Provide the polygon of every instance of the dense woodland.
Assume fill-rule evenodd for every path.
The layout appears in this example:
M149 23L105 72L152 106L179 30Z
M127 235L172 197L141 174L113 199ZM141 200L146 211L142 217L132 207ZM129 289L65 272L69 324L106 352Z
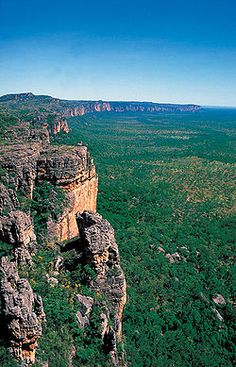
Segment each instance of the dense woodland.
M56 137L55 142L74 144L80 139L88 145L96 164L99 176L99 186L98 209L114 226L128 285L128 301L123 318L125 345L128 363L134 367L166 367L170 366L181 367L215 367L220 366L229 367L234 365L235 349L234 343L235 319L233 284L233 269L235 237L235 133L236 111L228 110L205 110L195 114L170 115L132 114L122 115L103 113L71 118L70 125L73 133ZM219 293L227 303L216 305L213 300ZM174 261L167 254L173 255Z
M53 144L78 144L81 140L88 146L95 161L99 177L98 211L111 222L114 228L128 285L128 299L123 318L123 330L127 364L134 367L230 367L235 365L235 309L233 288L236 282L233 276L235 233L235 152L236 110L212 110L195 113L179 114L126 114L104 113L73 117L68 120L71 130L69 134L60 133L53 138ZM100 352L101 346L96 333L97 315L94 311L92 326L82 333L75 326L70 298L78 287L86 293L83 280L92 275L89 269L81 268L61 275L62 288L45 286L44 276L56 249L46 249L42 247L35 260L35 272L30 273L31 286L42 294L48 321L46 326L39 353L49 355L50 367L66 366L72 335L80 349L75 361L75 366L103 366L110 364ZM30 208L37 219L36 226L40 239L40 227L43 231L43 215L53 214L47 200L54 190L46 186L37 188ZM8 126L10 118L5 113L1 120ZM217 304L216 299L219 294L224 301ZM40 208L38 196L45 198ZM7 361L4 353L0 351L2 360ZM2 254L9 250L3 246ZM82 281L77 283L80 272ZM71 258L64 256L68 264ZM62 198L59 191L57 197Z

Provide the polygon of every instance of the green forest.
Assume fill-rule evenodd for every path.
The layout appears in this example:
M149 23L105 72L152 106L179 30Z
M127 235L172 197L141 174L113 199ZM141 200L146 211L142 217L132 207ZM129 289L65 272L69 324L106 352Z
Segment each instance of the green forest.
M236 111L232 110L205 110L198 113L186 114L116 114L112 113L92 114L80 117L73 117L68 121L72 133L57 135L54 139L54 144L76 144L81 140L88 146L95 161L99 177L98 211L111 222L114 227L128 286L128 301L124 311L123 324L124 339L128 365L135 367L219 367L235 366L235 309L233 289L235 284L233 268L235 243L235 136Z
M114 227L127 284L127 301L123 316L123 337L127 366L134 367L233 367L235 363L235 275L234 268L235 240L235 160L236 110L205 109L196 113L147 114L143 113L96 113L68 118L69 134L60 133L51 138L53 144L76 145L82 141L87 146L94 160L99 177L98 210ZM73 271L60 272L59 285L51 288L46 281L46 275L59 251L55 246L45 247L43 243L46 222L49 216L55 218L60 214L65 198L63 192L47 183L35 187L33 201L29 203L19 199L22 210L31 210L39 245L38 251L35 255L33 269L22 268L20 275L28 278L34 291L42 295L47 321L43 328L43 338L39 341L38 361L49 361L49 367L66 367L73 342L78 351L73 361L74 366L97 367L111 366L111 360L103 352L98 330L99 311L94 308L91 324L83 333L75 323L75 307L72 300L78 289L84 294L91 295L86 287L86 279L93 277L92 270L78 265ZM8 126L18 122L19 115L15 120L4 111L1 116L0 140ZM4 344L0 339L0 360L3 366L15 366L14 361L10 361ZM2 243L0 257L11 253L9 245ZM63 256L69 270L72 259L69 253Z

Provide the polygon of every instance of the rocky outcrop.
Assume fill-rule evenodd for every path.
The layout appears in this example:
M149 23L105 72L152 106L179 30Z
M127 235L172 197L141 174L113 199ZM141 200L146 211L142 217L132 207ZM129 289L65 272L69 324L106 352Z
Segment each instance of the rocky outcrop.
M33 224L29 214L27 214L19 210L11 211L8 216L0 217L0 240L12 245L13 250L15 258L19 264L32 264L32 259L31 255L34 251L36 238L34 231Z
M89 113L100 112L113 112L117 113L132 112L149 112L153 113L158 112L194 112L199 111L200 107L196 105L187 105L163 104L147 102L115 102L93 101L68 101L68 105L72 105L71 109L67 107L66 101L63 101L63 106L65 106L63 113L66 116L74 117L75 116L82 116Z
M58 112L59 113L51 114L44 113L41 115L39 114L34 122L41 124L43 123L45 127L47 127L48 130L50 135L55 135L59 133L69 133L70 129L69 128L68 123L66 119L62 114Z
M0 223L0 238L4 241L13 245L26 246L31 242L36 240L31 219L29 215L19 210L15 211L11 211L7 217L2 217Z
M4 207L9 212L16 209L19 204L16 193L28 199L32 199L34 187L45 180L61 188L65 191L67 196L64 211L57 222L49 220L48 225L48 241L55 241L62 242L72 238L78 235L78 228L76 222L76 214L85 210L96 211L96 205L98 181L96 173L95 167L85 146L67 146L53 147L49 145L49 136L46 127L37 130L37 134L32 132L21 144L12 143L1 147L0 163L0 167L3 171L4 178L0 195L0 214ZM11 228L12 218L12 213L10 218L1 220L6 228L6 221ZM32 136L35 136L36 140L31 142Z
M63 213L60 217L57 222L50 220L48 223L48 241L50 242L57 241L62 242L78 236L78 227L76 221L76 214L85 210L96 211L96 205L98 185L98 180L93 162L90 158L87 148L83 146L71 147L67 146L67 147L63 146L49 149L41 153L37 166L37 178L38 182L43 181L48 181L63 189L67 194L67 204Z
M57 118L52 128L52 133L55 135L62 132L67 133L69 133L70 129L69 129L67 120L64 118Z
M4 215L4 213L8 213L16 209L19 204L19 202L15 191L11 189L7 189L4 184L0 183L0 215Z
M17 263L9 260L8 257L2 257L0 265L1 282L0 289L1 293L3 326L2 324L1 327L2 331L6 326L6 338L8 339L11 353L16 359L24 362L24 366L29 365L35 362L35 354L37 343L37 339L41 336L42 332L41 324L44 317L45 317L43 307L42 300L40 296L34 294L28 280L20 278L17 269Z
M32 200L33 190L36 178L36 173L37 161L40 155L40 153L43 149L47 149L49 145L49 133L45 127L35 129L29 128L28 124L24 124L21 126L14 126L6 132L8 144L1 146L0 153L0 167L3 172L1 179L8 188L11 187L16 192L20 191L22 195Z
M80 328L84 328L87 325L89 325L89 318L94 302L93 298L84 296L80 294L77 294L76 299L76 303L80 304L79 305L79 309L76 315L77 320L80 327Z
M29 206L23 211L21 203L34 198L34 188L46 181L53 185L62 189L66 193L66 197L63 213L56 218L49 218L44 243L58 243L62 249L62 244L76 237L75 259L90 266L95 274L95 278L89 280L87 285L94 294L94 298L79 294L73 299L77 311L75 315L79 327L83 329L90 324L90 316L95 305L100 307L100 334L103 341L104 352L111 355L114 366L124 366L123 359L117 354L117 343L122 342L122 314L124 305L126 301L126 287L124 274L121 268L118 247L116 243L112 226L98 214L95 215L98 183L95 167L86 147L81 145L75 146L50 146L47 126L36 132L25 133L26 139L14 129L15 143L7 138L7 144L1 147L0 164L2 175L0 198L0 240L12 247L11 255L2 257L0 265L1 281L0 293L1 297L1 318L10 350L14 358L22 362L22 366L32 365L35 360L37 341L41 336L42 332L41 324L44 317L43 305L40 296L34 293L27 279L22 279L19 274L19 266L24 269L32 269L33 262L32 257L37 251L37 241L34 231L34 225ZM58 276L64 268L62 256L58 255L55 259L55 266L52 272L45 275L45 281L52 287L60 286ZM69 361L72 367L76 347L72 345L73 355ZM108 107L104 105L96 109Z
M179 104L157 103L150 102L128 101L104 101L100 100L96 101L74 100L62 100L48 96L34 95L31 93L23 93L21 94L14 94L2 96L0 98L0 103L4 106L10 107L21 106L27 107L31 109L36 107L38 113L41 112L38 108L39 104L47 112L60 114L64 117L81 116L89 113L98 112L114 112L118 113L127 112L149 112L153 113L166 112L194 112L198 111L202 108L198 105L190 104L181 105Z
M109 102L98 101L92 102L94 101L88 102L90 101L78 101L77 106L75 101L75 108L74 106L70 108L66 107L63 112L65 116L72 116L70 117L78 116L82 116L89 113L96 112L109 112L113 109L112 108Z
M114 235L114 230L108 221L104 220L101 215L87 212L77 215L77 220L80 236L80 250L82 254L83 261L91 266L96 271L96 278L91 281L90 287L95 291L105 295L107 311L103 317L103 330L101 331L107 352L112 353L114 361L116 358L116 339L121 343L122 335L122 318L123 308L126 301L126 284L124 274L121 268L118 247ZM110 323L105 321L110 319ZM112 313L114 316L110 317Z

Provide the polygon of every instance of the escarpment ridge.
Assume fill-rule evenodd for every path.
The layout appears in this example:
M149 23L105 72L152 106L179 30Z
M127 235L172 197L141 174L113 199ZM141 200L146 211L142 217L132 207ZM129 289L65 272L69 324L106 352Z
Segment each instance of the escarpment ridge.
M44 95L35 95L30 92L28 93L10 94L4 95L0 97L0 108L4 111L13 111L16 117L22 121L28 121L35 124L39 124L47 126L50 134L55 135L61 132L68 133L70 130L67 119L71 117L81 116L92 113L102 113L100 112L115 113L182 113L197 112L202 108L198 105L190 104L174 104L147 102L129 101L104 101L100 100L96 101L76 100L66 100Z
M50 134L47 124L34 129L30 123L24 122L6 129L0 151L0 169L1 173L0 192L0 277L1 281L0 288L1 305L0 310L2 337L4 344L9 351L12 359L17 361L22 366L40 365L51 367L51 358L39 341L46 338L44 325L51 324L52 311L47 313L50 297L58 297L57 304L63 303L65 314L70 311L70 324L62 326L71 334L64 342L68 344L64 353L66 365L73 366L73 361L84 347L82 341L78 342L72 336L82 332L81 341L85 332L86 336L91 327L95 327L93 322L95 310L97 316L96 333L101 345L101 353L109 357L113 366L125 366L123 354L118 352L117 344L122 343L122 313L126 298L126 286L124 274L121 268L118 248L112 226L96 212L98 181L95 167L86 146L54 146L50 144ZM65 292L62 300L60 292ZM53 333L61 333L60 328Z
M29 91L28 93L10 94L4 95L0 97L0 105L5 105L14 108L21 106L19 105L25 106L43 107L43 106L49 110L61 112L65 116L76 116L94 112L115 112L119 113L126 112L194 112L200 110L201 106L193 104L181 104L159 103L151 102L129 101L105 101L99 100L95 101L83 100L69 100L56 98L45 95L35 95Z

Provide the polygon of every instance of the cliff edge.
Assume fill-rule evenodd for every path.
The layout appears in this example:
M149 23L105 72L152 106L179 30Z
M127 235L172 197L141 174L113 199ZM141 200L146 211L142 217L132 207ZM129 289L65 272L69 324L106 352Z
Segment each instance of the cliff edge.
M26 123L9 128L5 133L5 142L1 145L0 164L1 178L0 189L0 238L1 256L0 269L1 283L0 287L1 301L0 313L4 344L8 349L12 358L22 366L38 365L51 367L52 358L45 351L40 339L44 336L44 329L51 325L52 311L48 305L53 301L51 294L63 292L64 296L65 312L70 311L70 322L65 327L69 335L65 342L70 347L64 352L65 365L71 367L82 361L81 350L85 347L76 342L75 336L82 332L81 341L93 327L100 342L99 351L115 366L124 366L124 352L118 353L116 344L122 343L122 313L126 298L126 287L124 274L121 268L118 247L116 243L112 226L96 212L98 180L94 164L86 146L51 146L47 125L36 129ZM97 317L96 328L94 320L95 309ZM58 326L58 335L63 331ZM88 360L88 366L94 364ZM38 349L40 356L36 357ZM62 302L59 296L58 303Z

